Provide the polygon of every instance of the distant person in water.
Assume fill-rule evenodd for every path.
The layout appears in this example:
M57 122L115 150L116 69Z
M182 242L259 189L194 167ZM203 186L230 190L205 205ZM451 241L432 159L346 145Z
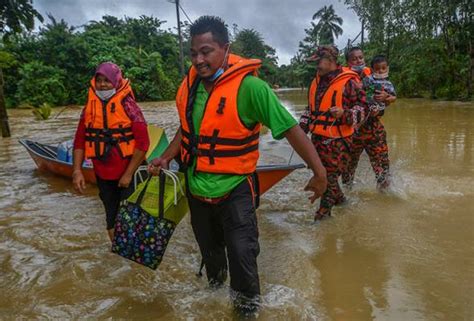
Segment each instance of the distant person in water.
M128 80L122 78L122 72L118 66L109 61L98 66L90 85L87 102L81 114L74 141L73 166L73 181L74 187L79 193L83 193L85 188L85 179L82 172L81 165L85 157L92 160L99 190L99 195L105 208L106 216L106 226L110 240L113 241L114 226L120 202L131 194L132 190L131 181L136 170L144 160L146 152L149 147L149 139L145 119L139 107L135 101L132 89Z
M346 57L348 65L351 70L358 70L361 79L365 90L367 94L367 100L370 112L362 126L355 131L351 151L351 159L346 171L342 175L343 184L349 187L353 185L355 173L360 157L361 153L365 150L369 157L371 165L375 173L378 189L386 189L390 183L390 176L388 150L386 132L381 119L385 111L385 107L396 100L395 88L388 78L389 70L388 61L385 56L381 55L374 57L371 63L372 70L368 70L365 66L365 58L362 50L358 47L350 49Z

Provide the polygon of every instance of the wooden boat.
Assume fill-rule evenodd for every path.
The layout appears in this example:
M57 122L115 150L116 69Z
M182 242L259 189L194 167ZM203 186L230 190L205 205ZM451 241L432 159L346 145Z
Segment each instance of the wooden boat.
M36 142L29 140L23 139L19 141L26 149L36 164L39 170L53 173L65 177L72 177L73 168L71 163L62 161L57 158L57 147ZM277 183L292 172L293 170L304 167L303 163L293 165L270 165L258 166L257 170L260 192L262 194L268 190ZM92 166L86 165L82 167L86 182L95 183L96 181L95 175Z

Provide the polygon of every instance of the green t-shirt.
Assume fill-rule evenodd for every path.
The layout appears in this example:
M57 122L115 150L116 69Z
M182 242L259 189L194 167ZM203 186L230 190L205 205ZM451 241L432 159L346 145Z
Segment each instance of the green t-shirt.
M275 94L263 80L252 76L249 76L244 78L238 92L237 103L238 112L241 119L246 126L250 127L257 123L261 123L270 129L274 139L279 139L283 138L286 131L296 125L297 122L281 103ZM198 172L194 172L195 163L188 168L188 180L190 192L194 195L213 198L220 197L228 193L246 179L246 175L218 174ZM202 83L200 83L197 89L193 111L193 122L196 132L199 132L200 127L203 116L205 104L209 96Z

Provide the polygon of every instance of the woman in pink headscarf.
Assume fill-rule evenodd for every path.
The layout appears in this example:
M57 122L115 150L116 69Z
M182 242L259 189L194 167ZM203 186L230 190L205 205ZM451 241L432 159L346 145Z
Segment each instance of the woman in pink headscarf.
M107 228L110 240L113 240L114 225L120 201L131 194L131 181L136 170L144 160L146 152L149 147L149 140L146 123L143 115L135 100L129 81L123 78L120 68L111 62L107 62L99 65L93 78L89 89L88 100L82 112L74 140L73 177L74 188L81 194L85 188L85 180L82 172L81 165L85 157L92 160L99 190L99 195L105 207Z

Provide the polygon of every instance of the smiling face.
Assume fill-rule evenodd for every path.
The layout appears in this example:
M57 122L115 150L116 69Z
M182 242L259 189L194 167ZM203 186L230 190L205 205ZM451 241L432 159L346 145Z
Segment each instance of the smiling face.
M96 90L97 90L101 91L114 89L114 87L112 83L103 75L101 74L97 74L95 81Z
M229 46L229 44L221 45L215 41L211 32L207 32L205 33L193 36L191 42L191 62L196 69L200 77L205 78L213 76L218 69L223 66Z
M349 55L347 62L349 66L357 66L364 65L365 63L364 55L362 51L363 50L353 50Z

